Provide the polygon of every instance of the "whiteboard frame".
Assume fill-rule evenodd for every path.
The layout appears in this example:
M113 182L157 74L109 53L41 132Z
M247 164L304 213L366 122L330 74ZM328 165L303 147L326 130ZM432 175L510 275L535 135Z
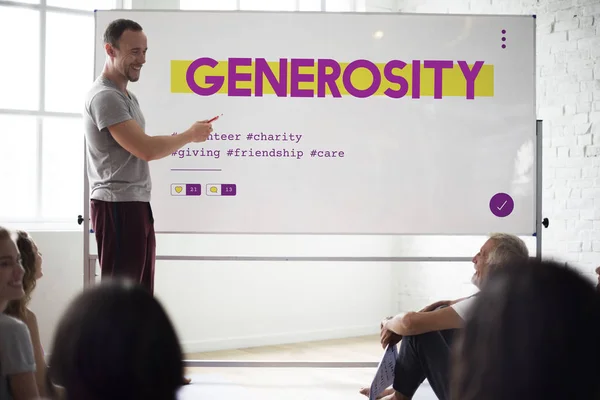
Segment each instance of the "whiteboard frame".
M157 255L156 261L235 261L258 262L272 261L331 262L467 262L472 261L472 257L438 257L426 256L404 257L353 257L331 256L306 257L300 256L187 256L170 255L165 256ZM345 361L341 362L321 361L251 361L229 360L184 360L184 366L189 367L239 367L282 368L377 368L379 362ZM90 191L87 173L88 160L86 147L87 143L84 137L84 212L83 219L80 215L77 222L84 225L83 232L84 236L83 245L84 256L83 269L84 291L96 285L96 264L98 256L90 252L91 239L90 218ZM543 223L542 208L542 156L543 120L536 120L536 144L535 161L536 167L535 180L535 197L536 231L534 235L536 239L536 259L542 259L542 226L548 227ZM162 234L174 233L202 235L202 233L194 232L158 232ZM534 27L534 59L536 63L536 27ZM397 236L432 236L430 235L393 235ZM380 13L366 12L364 14L378 14ZM96 65L96 56L94 52L94 65ZM324 10L324 0L322 0L322 10ZM442 235L446 236L464 236L462 235ZM97 78L94 71L93 79ZM209 233L214 236L219 233ZM377 236L390 236L388 235L373 235ZM538 82L534 81L535 87Z
M533 18L534 22L533 33L533 54L534 68L537 63L537 16L533 14L476 14L460 13L456 14L438 13L427 13L419 12L413 13L373 11L357 12L355 2L353 11L325 12L326 0L321 0L321 11L293 11L271 10L240 10L239 1L237 9L225 10L189 10L167 9L124 9L94 10L94 21L97 28L97 11L117 12L120 14L135 13L139 12L144 13L166 12L175 13L209 13L216 12L224 14L317 14L360 15L382 16L397 15L471 17L496 17L503 18L510 17ZM383 236L484 236L486 232L473 232L475 231L441 233L433 231L427 231L420 233L396 232L389 233L343 232L330 231L326 232L283 232L270 230L246 232L227 231L209 232L200 230L188 231L180 231L173 229L166 229L155 232L159 234L188 234L203 235L207 234L216 235L226 234L231 235L243 234L248 235L321 235L335 236L356 235ZM527 236L531 234L530 229L536 226L529 213L527 220L528 227L523 231L515 234L522 236ZM534 76L533 83L534 94L537 93L537 80ZM537 216L535 197L527 202L533 200L534 204L533 214ZM535 95L533 101L534 108L537 108L537 99ZM97 62L97 52L94 52L94 66ZM533 191L537 187L534 182ZM95 41L99 40L95 36Z

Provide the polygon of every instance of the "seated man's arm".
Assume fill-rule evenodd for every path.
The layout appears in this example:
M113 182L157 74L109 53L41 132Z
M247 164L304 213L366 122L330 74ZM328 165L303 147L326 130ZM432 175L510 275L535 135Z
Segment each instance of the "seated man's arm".
M457 300L451 306L434 310L430 312L411 312L404 314L400 314L385 322L385 328L392 331L398 335L407 336L422 334L427 332L462 328L465 320L470 308L475 300L475 297L471 296L462 300Z
M386 322L386 329L390 330L399 335L406 336L416 335L434 331L462 328L464 321L452 307L443 308L428 312L411 312L398 315Z
M427 306L420 310L420 312L428 312L433 311L438 308L442 306L450 306L455 304L461 301L466 299L468 297L463 297L465 298L461 298L454 300L444 300L438 301Z

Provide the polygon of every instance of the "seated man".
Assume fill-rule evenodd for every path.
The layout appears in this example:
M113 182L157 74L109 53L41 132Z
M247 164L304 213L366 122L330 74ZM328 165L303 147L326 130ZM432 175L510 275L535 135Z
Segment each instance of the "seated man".
M456 329L462 328L474 296L451 301L443 301L435 303L418 312L403 313L386 319L381 323L381 342L384 348L389 344L395 344L402 340L395 368L394 385L379 396L385 400L410 400L426 377L439 400L449 399L449 363L452 340ZM492 234L473 259L475 271L472 278L472 283L480 289L489 273L493 269L517 260L527 259L529 255L526 245L520 238L507 234ZM369 389L362 388L361 393L369 397Z

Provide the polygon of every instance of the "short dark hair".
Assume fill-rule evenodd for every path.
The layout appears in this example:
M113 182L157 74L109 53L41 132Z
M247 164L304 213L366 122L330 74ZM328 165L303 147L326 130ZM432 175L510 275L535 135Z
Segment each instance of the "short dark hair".
M122 35L126 30L131 30L137 32L142 31L142 28L140 24L132 20L126 19L118 19L111 22L107 27L104 34L104 43L110 43L113 47L118 48L118 42Z
M73 300L60 320L53 340L47 376L48 389L52 392L52 384L64 387L68 399L102 399L127 400L134 399L157 400L176 400L178 390L183 383L184 371L183 354L176 331L167 313L158 300L139 284L127 280L117 279L103 282L85 290Z

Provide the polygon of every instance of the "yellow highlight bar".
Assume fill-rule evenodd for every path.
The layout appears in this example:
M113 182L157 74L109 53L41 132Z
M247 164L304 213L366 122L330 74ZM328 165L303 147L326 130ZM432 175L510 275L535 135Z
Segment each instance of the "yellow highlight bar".
M443 69L442 97L467 97L467 82L459 65L455 62L452 68ZM224 81L216 93L223 94L228 94L228 61L218 61L217 67L201 66L195 72L195 83L202 88L208 88L213 85L206 82L206 77L223 77ZM194 93L187 83L186 78L187 69L193 61L187 60L171 60L171 93ZM474 82L474 97L494 97L494 66L485 64L481 68ZM420 97L434 97L434 68L425 68L421 61L420 92ZM250 89L253 96L255 95L256 63L254 60L250 66L236 66L236 74L250 74L250 79L246 81L238 80L235 87L239 89ZM311 75L312 82L298 82L298 89L311 89L314 93L313 97L317 97L318 76L317 59L314 66L299 66L299 73L303 75ZM373 82L373 74L365 68L358 68L351 74L351 82L356 89L363 90L369 87ZM378 89L371 95L378 96L383 96L388 88L397 91L400 87L399 83L389 81L384 73L385 63L375 63L381 77L381 82ZM408 90L404 97L412 96L413 87L412 80L412 64L408 63L403 69L394 68L393 75L403 77L408 85ZM343 74L349 63L339 63L341 71L335 82L342 96L351 96L343 83ZM263 76L263 95L272 95L276 93L267 78ZM286 95L290 97L291 87L291 63L288 59L287 66L287 84ZM279 61L267 63L278 82L280 70ZM331 91L328 85L325 85L327 97L331 97ZM332 69L328 66L327 73L331 73ZM473 64L469 64L469 69L473 70Z

